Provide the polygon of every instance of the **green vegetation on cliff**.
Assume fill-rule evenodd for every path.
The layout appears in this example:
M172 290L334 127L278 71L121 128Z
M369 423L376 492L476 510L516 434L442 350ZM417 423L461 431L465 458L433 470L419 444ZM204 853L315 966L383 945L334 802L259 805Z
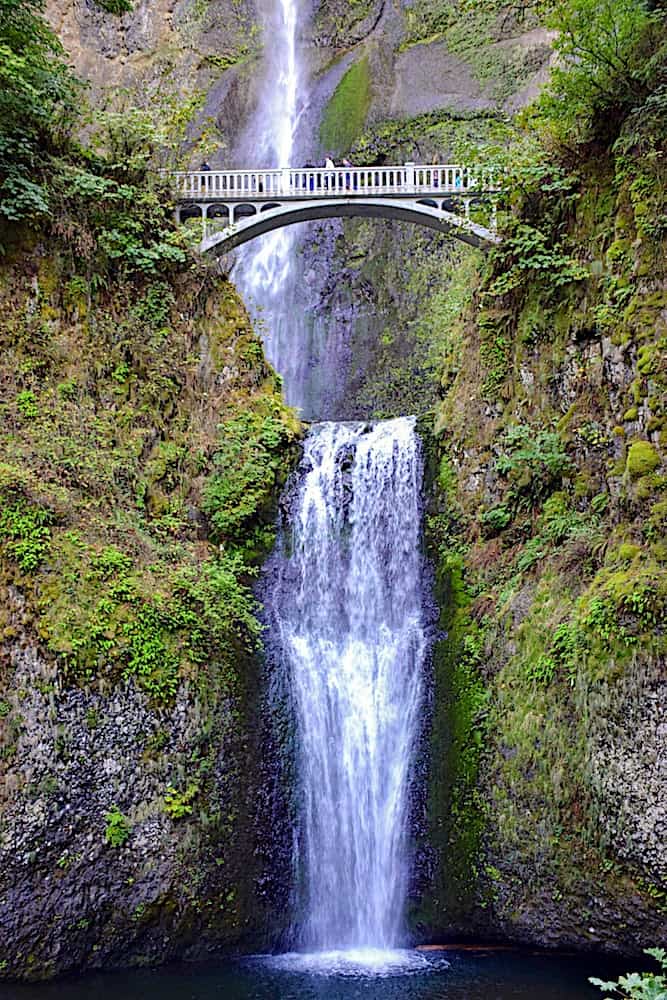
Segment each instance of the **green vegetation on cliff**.
M666 43L663 20L639 1L597 5L571 0L548 13L562 60L542 98L509 127L505 146L487 135L478 154L486 163L493 157L508 173L502 244L467 287L468 307L450 321L442 377L443 397L435 414L436 447L433 497L427 529L444 606L442 624L448 635L437 650L431 832L442 861L424 916L427 926L483 928L491 921L519 937L543 926L543 940L625 940L628 948L659 933L666 891L655 856L660 790L643 759L652 740L652 710L667 649L664 631L667 597L664 533L667 366L665 328L667 229L663 156L667 117L663 91ZM647 803L638 834L636 815L611 778L622 770ZM627 931L612 914L621 905Z
M69 274L63 258L35 257L34 274L26 273L26 256L17 249L13 268L4 270L5 309L0 325L3 362L3 401L0 540L3 549L4 587L18 588L26 601L21 614L21 629L31 625L71 679L91 681L104 677L133 676L157 700L172 696L183 673L219 659L232 673L237 644L252 642L259 632L247 583L253 562L267 548L280 481L286 473L297 424L280 400L279 385L262 360L261 349L231 288L218 280L217 290L206 272L189 271L167 282L116 281L112 291L93 294L84 275ZM17 633L10 602L4 604L4 639Z
M655 960L660 965L661 973L631 973L613 982L606 982L596 978L591 978L590 981L604 992L610 992L623 1000L661 1000L667 993L667 953L664 948L645 949L645 953Z
M2 826L0 830L0 922L8 929L0 976L45 977L83 963L144 962L258 933L271 904L251 898L262 861L248 847L255 834L259 741L257 735L261 630L252 586L272 539L279 493L295 457L301 425L282 399L280 381L268 365L237 292L220 271L191 252L194 233L174 225L170 193L156 170L178 157L195 103L185 98L166 122L163 101L146 110L118 101L111 110L89 110L37 5L12 0L0 8L0 41L3 119L0 124L0 751ZM24 894L25 906L6 908L10 886ZM25 818L27 801L40 821Z
M138 109L94 114L88 147L81 147L60 124L74 119L71 101L76 85L66 70L56 41L39 16L39 6L12 2L1 10L0 31L11 54L1 148L22 148L25 156L0 165L5 260L0 280L3 406L0 477L3 507L0 519L4 588L22 593L21 629L31 627L71 680L134 677L157 701L173 697L181 677L214 658L231 670L236 645L255 641L259 631L248 586L253 565L269 543L272 512L299 427L281 402L279 384L265 366L261 348L231 287L190 256L187 231L174 229L168 194L152 173L156 155L177 147L191 111L188 101L167 127ZM6 639L18 633L10 601L2 607Z
M364 55L361 59L353 63L343 76L326 107L320 129L320 141L323 148L333 154L340 154L348 151L363 128L370 104L370 85L368 56Z

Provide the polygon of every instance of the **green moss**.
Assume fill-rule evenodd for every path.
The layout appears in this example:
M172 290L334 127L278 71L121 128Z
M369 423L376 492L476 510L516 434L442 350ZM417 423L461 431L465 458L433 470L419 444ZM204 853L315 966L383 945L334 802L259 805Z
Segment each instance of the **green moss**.
M660 457L654 447L647 441L635 441L630 444L627 456L626 466L627 472L631 479L638 479L654 471L661 463Z
M624 543L618 547L617 553L619 561L629 563L633 561L642 551L641 546L631 543Z
M591 676L599 677L615 667L627 664L636 650L664 652L665 642L660 626L667 609L667 578L659 565L648 557L639 558L634 546L627 549L621 545L616 560L610 555L609 564L598 572L587 589L577 601L573 624L577 637L578 654ZM618 568L618 562L625 562L624 568ZM624 551L629 558L625 560L621 558Z
M203 508L210 520L215 539L243 545L244 551L253 555L267 550L272 540L276 499L290 467L291 445L294 439L294 428L285 418L279 407L275 413L243 412L220 425L219 445L214 458L214 473L209 480L204 491Z
M22 627L53 656L63 683L113 683L130 678L159 703L171 701L183 677L215 673L220 690L238 690L238 661L256 644L260 630L249 585L255 562L271 544L276 498L292 461L299 423L282 403L279 387L237 297L223 279L215 290L201 274L171 285L165 280L116 281L111 292L91 296L88 323L70 327L71 280L51 289L58 322L44 337L37 318L25 308L26 287L18 259L12 279L16 290L0 318L0 346L13 386L20 377L17 411L0 425L0 455L13 458L0 464L0 563L3 584L20 585L26 598ZM227 371L224 394L211 392L219 371ZM192 307L190 280L204 293L200 305ZM41 267L43 275L62 271L62 264ZM14 629L3 610L0 629ZM193 342L203 355L192 355Z
M363 56L347 70L338 85L325 109L320 129L320 139L322 147L333 154L338 155L349 150L357 137L361 134L370 104L371 94L368 56Z
M637 360L637 370L643 375L648 376L654 374L657 370L658 360L656 354L656 347L652 345L645 345L639 348Z
M480 671L485 657L485 633L470 616L470 595L463 576L463 559L454 551L458 508L447 462L445 478L450 494L447 510L427 520L427 543L436 567L436 590L441 612L440 624L447 636L437 643L434 653L435 684L429 800L430 841L436 851L437 859L432 890L411 915L415 925L440 926L444 923L463 919L475 909L479 896L481 839L487 823L485 808L477 788L480 762L485 740L485 706L489 696ZM441 455L435 467L442 473L443 460Z

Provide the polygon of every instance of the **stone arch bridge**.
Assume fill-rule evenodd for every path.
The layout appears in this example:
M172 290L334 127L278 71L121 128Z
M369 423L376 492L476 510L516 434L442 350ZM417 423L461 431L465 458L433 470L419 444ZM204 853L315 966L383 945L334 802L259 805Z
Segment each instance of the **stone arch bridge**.
M408 163L401 166L284 169L180 172L175 175L176 216L179 222L198 217L203 223L202 252L220 255L260 235L297 222L330 218L359 216L395 219L423 225L477 247L486 247L501 242L495 231L495 199L500 189L489 174L458 165L417 165ZM485 225L477 219L479 215L484 216Z

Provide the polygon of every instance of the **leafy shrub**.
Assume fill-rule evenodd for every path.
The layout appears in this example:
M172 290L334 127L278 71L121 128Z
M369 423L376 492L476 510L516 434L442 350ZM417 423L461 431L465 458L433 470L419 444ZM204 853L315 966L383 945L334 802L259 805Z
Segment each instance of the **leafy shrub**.
M33 419L39 416L39 410L36 404L34 393L30 390L23 390L17 394L16 401L17 408L22 415L28 419Z
M50 195L46 181L54 148L58 145L66 118L73 117L76 85L63 57L63 50L55 35L42 16L45 0L3 0L0 4L0 221L33 221L48 214L50 207Z
M517 504L522 498L534 503L549 495L573 466L567 455L558 433L547 430L537 430L525 423L510 427L505 433L502 452L496 460L496 470L509 481L509 498Z
M122 846L126 843L130 836L132 825L129 819L122 814L118 806L114 805L105 815L106 826L104 836L105 842L111 846L116 847Z
M165 812L173 819L179 819L191 814L193 810L192 802L196 797L199 792L199 786L195 783L190 783L184 791L180 792L170 785L168 787L164 799Z
M659 21L660 13L650 11L649 4L641 0L566 0L552 5L548 26L557 33L555 47L560 58L552 71L550 84L540 99L540 107L554 133L570 148L573 142L588 140L591 128L606 126L604 109L633 108L644 93L649 60L644 57L651 52L650 28Z
M568 539L589 535L593 529L600 523L595 514L586 514L569 508L567 495L562 492L556 492L545 501L538 523L538 528L540 536L544 541L557 546Z
M0 540L8 540L8 550L23 571L29 572L37 569L47 553L50 542L50 528L54 520L54 515L50 510L15 501L11 502L6 501L0 509Z
M507 235L496 255L501 264L501 272L489 288L492 295L503 295L534 279L544 279L551 288L557 288L575 281L580 281L588 277L589 271L568 254L562 243L556 243L544 232L526 223L521 223Z
M614 997L606 997L605 1000L667 1000L667 953L664 948L645 949L645 953L655 959L661 967L661 973L632 973L620 977L617 981L607 982L590 976L589 981L600 988L604 993L613 993Z
M575 625L569 622L563 622L555 628L552 638L550 649L550 654L557 666L563 669L570 684L574 683L578 658L582 653L582 638Z
M545 558L546 552L546 547L544 541L540 536L536 536L528 541L517 560L517 567L520 572L526 572Z
M609 598L596 596L591 599L587 611L582 620L583 626L600 640L604 646L610 648L619 634L618 621L615 607Z
M492 537L498 534L508 526L512 520L512 512L504 505L499 505L485 512L482 516L481 521L484 532L488 537Z
M533 661L528 664L526 672L527 678L539 684L547 685L552 681L556 671L556 663L553 658L545 654L541 654Z
M220 553L218 557L202 564L196 569L183 570L173 581L174 599L170 608L170 617L183 628L187 636L186 651L194 663L207 662L215 648L224 649L235 637L250 645L257 640L261 632L261 627L254 613L255 605L252 593L242 580L252 575L252 570L245 565L239 553Z
M104 580L107 580L120 574L126 574L132 569L132 561L130 557L112 546L108 546L97 556L92 559L92 570L95 575Z
M210 520L216 540L238 541L250 522L267 513L267 508L273 498L279 473L285 462L285 448L292 436L285 423L276 417L244 412L220 425L219 447L214 457L215 473L209 480L204 491L203 508Z
M130 618L122 627L123 636L128 640L127 661L123 676L127 678L133 676L150 695L159 701L166 701L176 693L179 681L180 657L169 641L169 631L170 621L168 611L157 601L153 604L144 603L133 609Z

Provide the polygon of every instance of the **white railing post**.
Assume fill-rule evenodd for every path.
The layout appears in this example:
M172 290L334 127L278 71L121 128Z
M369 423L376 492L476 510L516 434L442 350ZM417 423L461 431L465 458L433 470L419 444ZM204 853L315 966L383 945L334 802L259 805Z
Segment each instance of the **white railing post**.
M411 161L405 163L405 184L408 190L413 190L415 187L415 163Z
M281 172L281 193L285 195L289 195L290 191L290 168L283 168Z

